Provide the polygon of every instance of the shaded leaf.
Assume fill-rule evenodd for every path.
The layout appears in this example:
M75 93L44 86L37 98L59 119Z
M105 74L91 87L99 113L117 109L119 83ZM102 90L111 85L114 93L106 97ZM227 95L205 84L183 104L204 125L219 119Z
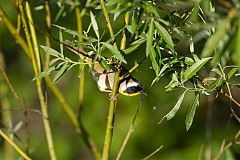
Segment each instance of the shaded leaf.
M53 82L56 83L59 78L66 72L70 65L68 64L70 63L64 63L60 68L56 74L53 79Z
M146 57L148 57L148 56L151 51L153 39L153 32L154 28L153 24L153 20L152 18L149 29L146 35L146 40L147 38L146 45Z
M150 57L152 64L152 66L154 70L156 75L158 75L160 68L156 60L156 53L153 47L151 47L150 50Z
M100 61L100 65L107 71L110 71L111 68L105 59L102 58Z
M172 119L175 115L179 109L183 101L186 91L185 91L178 100L177 102L170 112L162 118L162 119L159 123L159 125L162 121L163 120L166 118L168 120Z
M49 67L46 71L41 72L32 79L33 80L39 79L47 76L53 71L56 69L55 66L53 66Z
M197 95L196 95L194 100L187 113L185 121L186 128L187 132L190 128L192 124L194 117L196 109L199 105L199 100L200 96L198 92Z
M108 43L104 42L101 43L105 44L103 45L109 49L109 50L116 58L124 63L128 63L126 61L119 51L112 45Z
M142 1L143 3L142 8L143 6L143 8L146 12L151 13L155 16L158 17L160 17L158 12L155 6L151 3L147 1Z
M194 64L186 69L183 73L183 82L184 82L190 78L194 75L195 75L195 73L199 71L204 65L206 63L212 58L210 57L206 58L202 58L202 59L198 61Z
M155 20L154 23L157 29L159 34L160 34L163 39L167 44L171 51L174 52L174 44L170 34L168 32L162 25L159 24L161 23L156 22Z
M231 21L235 13L231 12L230 12L227 18L222 21L217 25L217 29L215 33L208 39L205 45L201 54L202 57L207 57L211 56L216 47L217 44L221 41L223 36L225 35L227 31L231 26Z
M49 54L55 57L59 57L60 56L61 58L61 53L60 53L57 51L49 47L40 45L41 49L42 48L46 54Z

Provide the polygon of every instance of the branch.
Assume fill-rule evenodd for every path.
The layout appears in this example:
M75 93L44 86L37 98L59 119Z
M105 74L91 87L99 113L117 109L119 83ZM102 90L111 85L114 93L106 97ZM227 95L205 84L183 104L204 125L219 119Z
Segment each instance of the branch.
M31 158L22 151L10 138L0 129L0 136L1 136L15 149L23 158L27 160L31 160Z

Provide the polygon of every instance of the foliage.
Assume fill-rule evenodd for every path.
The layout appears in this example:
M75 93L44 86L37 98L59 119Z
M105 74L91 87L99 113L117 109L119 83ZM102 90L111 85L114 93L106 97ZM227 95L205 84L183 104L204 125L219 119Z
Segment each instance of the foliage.
M141 67L145 61L149 61L147 68L151 68L154 76L151 80L151 87L158 85L160 81L166 78L168 82L164 87L166 91L177 92L179 89L182 93L177 100L173 108L161 119L160 124L165 119L169 120L173 118L179 110L188 92L194 94L185 117L185 127L187 131L191 128L195 115L197 109L200 105L200 97L210 96L216 94L216 98L221 94L232 101L239 108L240 106L231 90L239 89L240 85L239 77L240 51L238 44L240 40L240 16L239 11L240 3L234 0L230 2L220 1L174 1L170 2L164 1L118 0L109 0L105 3L107 11L111 16L113 28L121 28L112 37L107 34L108 30L102 26L97 16L101 15L104 6L97 1L87 1L85 5L80 3L82 10L82 16L87 18L89 24L84 26L83 35L77 31L70 29L57 23L63 15L68 13L65 8L67 6L72 10L78 7L78 2L59 1L60 7L54 18L56 23L54 26L58 32L59 38L47 34L50 39L57 41L60 48L40 45L40 47L44 54L40 56L50 56L51 60L46 68L34 76L33 80L38 80L48 76L55 72L53 79L54 84L61 79L63 75L76 66L80 74L83 68L79 65L89 65L91 70L92 63L99 63L108 73L111 69L111 64L115 64L129 68L129 72L135 70L135 66L128 66L132 64L129 56L136 57L137 65ZM143 54L143 60L139 61L138 57L140 56L139 49ZM119 21L124 21L120 27L114 25ZM125 47L118 47L123 40L125 43ZM73 55L64 49L68 49L75 54ZM91 64L85 59L92 58ZM78 60L83 58L85 61ZM126 39L123 38L125 34Z

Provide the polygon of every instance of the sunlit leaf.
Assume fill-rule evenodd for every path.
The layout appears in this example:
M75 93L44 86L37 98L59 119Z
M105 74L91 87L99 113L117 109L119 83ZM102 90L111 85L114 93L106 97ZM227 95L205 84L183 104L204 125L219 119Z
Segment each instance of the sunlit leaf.
M58 44L60 45L60 51L61 55L59 55L63 58L64 57L63 54L63 44L62 43ZM63 40L63 36L61 28L59 31L59 39L61 43Z
M124 63L128 63L126 61L119 51L112 45L108 43L104 42L101 43L103 43L105 47L107 47L112 54L118 59Z
M168 47L170 48L173 53L174 51L174 44L170 34L168 32L161 24L156 21L154 21L154 23L158 31L158 32L166 43L167 43Z
M142 8L143 6L143 8L146 12L151 13L155 16L158 17L160 17L156 7L154 7L156 6L151 3L147 1L142 1L143 3Z
M204 58L198 61L194 64L186 69L184 73L183 71L183 82L190 78L198 72L205 64L206 63L212 58L210 57L206 58Z
M93 29L94 31L98 39L99 39L100 35L99 37L99 31L96 19L95 18L95 17L91 11L90 11L91 25L92 23Z
M199 105L199 96L200 98L199 92L195 97L195 98L187 113L185 121L186 128L187 132L190 128L192 124L194 117L196 109Z
M227 78L230 79L231 79L232 76L237 72L239 68L237 67L233 68L228 72Z

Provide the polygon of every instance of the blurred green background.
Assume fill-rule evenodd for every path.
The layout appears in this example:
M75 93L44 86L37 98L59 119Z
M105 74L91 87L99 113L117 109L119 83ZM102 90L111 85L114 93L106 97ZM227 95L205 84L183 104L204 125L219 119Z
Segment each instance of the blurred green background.
M118 100L111 153L111 160L115 158L126 135L133 117L140 104L140 110L136 122L136 128L129 141L123 153L122 159L142 159L163 145L163 148L150 159L163 160L204 159L208 148L211 151L212 159L216 156L220 149L222 141L225 139L226 143L232 140L239 129L239 124L233 117L230 109L232 106L238 115L240 110L230 101L221 95L217 95L201 96L200 107L197 109L193 124L188 133L185 128L185 119L186 113L194 98L193 94L187 94L179 111L173 119L169 121L164 120L161 124L158 124L164 115L170 111L177 101L183 90L166 92L164 87L170 82L167 76L163 78L151 87L151 83L154 78L154 71L150 68L151 64L150 60L146 60L132 75L142 83L148 95L146 96L127 97L120 95ZM29 140L30 156L35 160L49 159L48 154L46 138L44 132L41 115L34 110L40 110L35 84L32 80L34 76L30 61L26 57L4 25L0 22L0 43L1 63L5 65L5 70L11 82L15 89L23 99L28 108L33 109L28 111L29 119ZM57 155L60 160L69 160L94 159L78 134L75 131L59 104L55 99L51 92L47 92L48 96L49 114ZM109 95L99 91L90 71L89 66L85 68L86 77L84 105L82 116L83 123L88 132L101 150L102 150L106 125L108 111ZM78 72L78 68L74 68L65 74L57 83L58 86L77 115L78 111L78 89L79 83ZM9 110L12 115L12 127L7 124L1 124L2 128L6 131L24 121L24 115L23 110L10 91L0 74L0 89L6 89L6 95L0 95L1 101L7 97L11 109ZM61 16L59 20L53 23L76 31L75 13L70 7L66 5L65 12L66 16ZM44 31L44 18L43 10L34 10L34 8L43 5L44 1L40 0L36 1L31 1L32 12L35 24ZM17 11L14 5L15 1L1 0L0 5L15 25L17 24ZM233 145L220 159L240 159L240 150L239 145ZM27 135L24 132L24 126L15 132L19 139L14 136L14 141L22 148ZM107 32L102 12L96 12L99 23L100 31L104 33L106 37L109 36ZM0 160L10 160L5 156L4 147L4 141L0 137ZM140 48L137 53L126 58L129 61L145 54L145 50ZM55 17L59 9L54 0L52 3L52 15ZM122 24L122 16L114 24L114 30L118 31ZM90 24L89 16L84 16L83 21L84 30ZM45 45L45 41L43 33L38 32L39 44ZM59 48L58 44L53 41L53 48ZM239 100L239 90L237 90L235 96ZM14 151L15 159L19 159L19 155ZM8 112L1 108L1 113ZM200 48L197 52L201 53L201 47L195 47ZM205 42L199 42L199 46Z

